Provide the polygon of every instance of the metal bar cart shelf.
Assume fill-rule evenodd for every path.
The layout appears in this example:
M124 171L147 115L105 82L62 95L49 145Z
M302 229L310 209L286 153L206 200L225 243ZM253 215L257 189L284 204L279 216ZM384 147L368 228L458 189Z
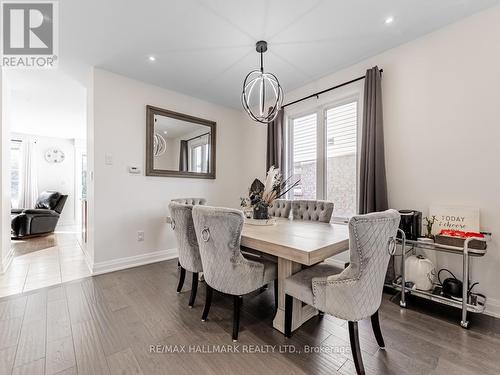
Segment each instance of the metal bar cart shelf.
M406 293L407 293L439 303L462 309L462 315L460 325L464 328L469 328L469 322L466 316L468 312L483 313L486 305L486 297L479 295L472 301L468 292L469 288L470 270L469 263L469 257L482 257L487 253L487 249L482 250L472 249L468 246L472 240L477 240L485 242L489 242L489 236L482 238L477 237L471 238L467 238L464 243L463 247L458 247L422 241L407 240L404 232L399 230L401 237L396 240L401 246L402 255L401 268L401 284L395 283L389 286L401 292L400 299L400 307L406 307ZM453 299L441 295L439 285L435 285L431 291L424 291L406 286L405 269L405 260L407 254L418 249L450 253L463 256L463 294L461 299ZM404 284L405 293L402 292Z
M462 307L462 299L452 299L444 296L439 293L440 286L435 285L432 291L425 291L406 287L407 294L408 292L415 296L450 306L461 309ZM487 298L479 296L475 304L467 303L467 311L475 313L483 313L485 308ZM401 285L393 283L392 288L396 290L401 291Z

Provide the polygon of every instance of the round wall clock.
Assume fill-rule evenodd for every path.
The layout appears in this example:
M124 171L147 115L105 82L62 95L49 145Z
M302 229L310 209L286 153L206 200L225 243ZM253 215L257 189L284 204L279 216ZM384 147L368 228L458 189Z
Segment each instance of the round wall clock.
M59 149L55 148L51 148L53 149L48 149L45 154L45 160L50 163L62 163L65 159L65 155L63 151Z

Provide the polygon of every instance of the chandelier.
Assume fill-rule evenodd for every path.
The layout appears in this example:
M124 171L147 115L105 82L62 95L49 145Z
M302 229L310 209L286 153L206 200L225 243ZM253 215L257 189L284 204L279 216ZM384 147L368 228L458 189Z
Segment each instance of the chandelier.
M272 73L264 72L263 63L263 53L267 51L267 42L259 40L256 44L256 50L260 55L260 70L255 70L248 73L244 81L242 94L241 98L243 107L248 114L254 121L266 124L273 121L276 117L283 101L283 92L277 77ZM265 107L270 103L270 108Z
M166 150L166 141L164 137L160 134L156 132L154 133L153 152L154 156L157 157L161 156Z

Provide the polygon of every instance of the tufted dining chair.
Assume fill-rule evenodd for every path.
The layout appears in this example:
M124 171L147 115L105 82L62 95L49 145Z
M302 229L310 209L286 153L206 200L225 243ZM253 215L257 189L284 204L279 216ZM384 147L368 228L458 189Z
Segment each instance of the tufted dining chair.
M289 218L291 209L291 201L286 199L275 199L271 205L268 210L269 215L274 217Z
M204 198L175 198L177 199L172 199L171 202L176 202L176 203L192 205L205 205L206 203L206 199ZM178 262L178 267L180 267L180 262ZM184 278L182 278L182 283L184 280ZM181 271L181 277L182 275L182 269ZM181 287L182 289L182 284Z
M291 337L293 297L315 307L319 310L338 318L347 320L352 354L356 370L358 375L365 374L360 347L357 321L371 317L372 326L377 342L383 350L385 346L379 325L378 310L381 304L384 281L390 256L389 248L394 245L400 219L399 213L393 209L382 212L374 213L352 217L349 222L350 248L350 263L347 268L341 269L326 263L322 263L299 272L286 279L284 284L285 296L285 337Z
M193 205L171 202L169 206L172 222L172 226L177 240L180 270L179 282L177 288L177 293L181 292L184 282L186 271L192 272L192 284L191 293L189 301L189 307L192 308L195 301L198 285L199 273L203 271L195 229L193 223L192 215Z
M327 223L330 222L333 213L334 203L329 201L319 200L291 200L292 211L292 215L294 220L303 220L323 222Z
M175 203L194 205L205 205L206 203L206 199L204 198L179 198L175 199L172 199L171 202L177 202Z
M247 258L241 253L240 246L241 233L244 221L243 213L239 210L204 206L193 206L193 219L195 230L197 235L206 284L206 300L202 318L202 322L207 320L212 298L213 290L226 294L232 295L234 307L233 314L233 341L237 341L239 329L239 319L242 296L258 289L272 281L277 282L277 264L263 259L255 260ZM275 294L275 304L277 299Z

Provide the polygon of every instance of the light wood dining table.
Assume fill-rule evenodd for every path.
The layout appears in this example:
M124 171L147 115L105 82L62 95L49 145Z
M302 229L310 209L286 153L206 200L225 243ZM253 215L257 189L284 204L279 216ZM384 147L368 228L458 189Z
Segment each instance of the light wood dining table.
M240 245L277 257L278 263L278 308L273 323L274 328L284 333L284 310L285 304L284 279L301 270L303 266L309 266L319 263L332 256L348 250L349 242L348 226L344 224L335 224L277 218L276 224L267 226L254 225L245 223L243 228ZM293 312L292 330L296 329L309 319L318 314L317 310L309 305L303 305L301 301L294 299Z

